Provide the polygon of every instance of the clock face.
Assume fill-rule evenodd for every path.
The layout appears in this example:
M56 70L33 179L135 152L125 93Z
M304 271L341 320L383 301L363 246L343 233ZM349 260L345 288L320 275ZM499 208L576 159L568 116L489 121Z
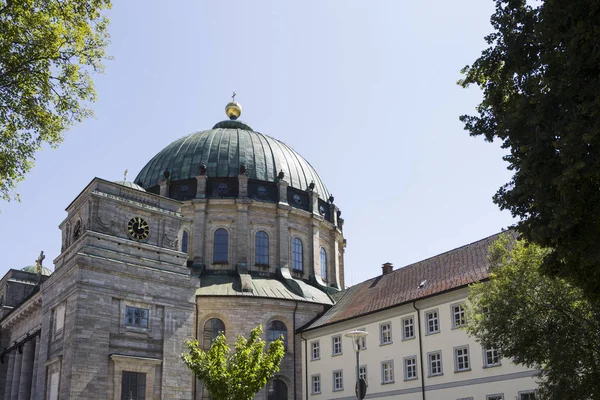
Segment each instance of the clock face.
M132 217L128 223L127 227L127 231L130 237L136 240L144 240L148 238L150 231L149 223L140 217Z

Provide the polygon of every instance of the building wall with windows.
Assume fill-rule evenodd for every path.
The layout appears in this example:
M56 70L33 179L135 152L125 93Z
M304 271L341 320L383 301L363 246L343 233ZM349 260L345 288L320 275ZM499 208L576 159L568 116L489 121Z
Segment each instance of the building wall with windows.
M387 270L383 275L350 288L338 298L338 303L318 320L301 329L300 335L303 340L303 372L309 384L305 390L305 399L355 399L356 365L356 353L351 339L344 336L348 331L365 330L370 334L359 341L361 375L367 380L367 396L412 400L425 399L429 400L468 399L478 400L516 399L530 400L536 387L535 377L538 372L512 363L510 359L502 358L497 349L484 349L460 327L466 322L461 305L468 297L468 280L485 279L487 267L478 268L468 263L484 262L490 238L396 271ZM447 270L454 270L461 279L455 279L454 273Z

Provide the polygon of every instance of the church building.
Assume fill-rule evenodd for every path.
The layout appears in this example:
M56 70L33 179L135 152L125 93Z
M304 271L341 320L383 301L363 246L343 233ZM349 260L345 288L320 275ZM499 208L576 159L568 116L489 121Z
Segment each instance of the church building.
M353 398L352 359L340 365L335 343L349 328L366 328L377 332L387 322L395 345L380 349L387 354L373 356L373 366L392 357L396 370L404 361L392 352L402 353L399 324L414 313L405 300L428 310L436 304L436 296L454 302L465 295L467 280L455 282L460 295L449 295L444 286L428 286L445 274L443 260L426 274L427 301L415 303L421 297L402 297L424 269L411 268L410 281L397 271L345 290L343 218L331 195L310 163L283 142L258 132L240 120L241 106L234 101L226 105L227 118L208 130L197 132L169 144L144 166L134 181L111 182L95 177L66 208L66 217L59 227L62 233L61 253L54 261L54 272L44 267L42 253L34 266L10 270L0 281L0 397L7 400L108 399L114 400L205 399L211 398L181 360L185 339L196 339L206 349L219 332L224 332L232 344L238 334L246 336L261 323L267 343L284 335L286 352L279 373L255 398L265 400ZM434 381L423 381L422 358L415 359L421 372L406 391L399 375L384 369L383 384L397 383L379 388L377 368L369 366L369 393L390 393L395 398L412 399ZM532 388L530 371L515 370L527 390ZM471 278L485 278L485 263L480 256L472 268L482 273ZM461 377L448 374L442 384L458 388ZM370 341L366 352L388 342L382 342ZM458 335L443 336L449 347ZM509 384L510 378L491 381ZM439 307L440 316L451 310ZM367 303L371 310L354 306ZM481 245L478 255L487 252Z

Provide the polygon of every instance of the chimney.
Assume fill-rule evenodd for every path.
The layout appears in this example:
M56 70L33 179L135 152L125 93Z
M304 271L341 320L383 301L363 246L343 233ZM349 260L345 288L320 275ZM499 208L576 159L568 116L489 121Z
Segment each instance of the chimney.
M387 262L383 264L382 269L382 275L386 275L392 272L393 272L393 264L389 262Z

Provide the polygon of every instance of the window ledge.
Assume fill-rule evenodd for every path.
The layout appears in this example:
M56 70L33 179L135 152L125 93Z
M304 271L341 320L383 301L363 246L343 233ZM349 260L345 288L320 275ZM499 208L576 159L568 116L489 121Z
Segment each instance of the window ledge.
M382 382L382 385L394 384L395 382L393 379L392 381L384 382Z
M460 373L467 372L471 371L471 368L467 368L469 369L457 370L453 371L456 373Z
M405 382L410 381L418 380L418 377L414 377L412 378L405 378L404 380Z
M438 334L442 331L439 330L438 331L430 332L426 332L425 335L428 336Z
M428 375L428 378L443 376L445 374L441 373L440 374Z
M380 346L385 346L394 344L393 343L393 341L389 341L391 342L384 343L380 343Z
M496 364L492 364L486 365L483 366L484 369L490 368L494 368L502 366L502 364L500 363Z
M413 337L403 338L402 337L402 341L406 341L413 340L417 337L414 336Z
M343 353L336 353L331 355L333 356L331 357L335 357L343 355Z

